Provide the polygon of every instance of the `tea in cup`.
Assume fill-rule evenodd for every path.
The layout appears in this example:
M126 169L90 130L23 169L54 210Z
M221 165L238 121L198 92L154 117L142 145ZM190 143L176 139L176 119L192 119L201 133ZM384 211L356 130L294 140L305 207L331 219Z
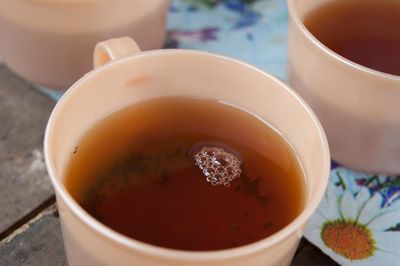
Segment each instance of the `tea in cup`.
M94 62L97 67L72 86L57 104L48 122L45 137L45 158L50 177L56 192L68 261L70 265L234 265L289 265L301 237L304 225L322 199L329 178L330 162L328 146L321 126L313 113L303 100L280 81L247 64L221 56L191 50L161 50L142 52L129 37L106 41L97 45Z
M353 0L323 0L288 0L289 12L289 38L288 75L289 83L310 105L316 113L326 132L330 146L332 158L341 164L366 172L393 174L400 174L400 106L397 101L400 97L400 43L398 26L400 22L400 5L399 1Z

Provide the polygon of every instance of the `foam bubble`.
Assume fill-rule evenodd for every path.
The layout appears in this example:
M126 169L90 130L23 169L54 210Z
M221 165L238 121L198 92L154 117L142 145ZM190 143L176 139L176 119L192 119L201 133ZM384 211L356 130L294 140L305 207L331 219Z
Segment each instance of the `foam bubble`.
M214 186L223 185L229 187L231 182L240 176L242 171L241 166L241 162L238 157L220 147L210 146L204 146L192 155L196 165L202 170L203 174L206 178L206 181L210 183Z

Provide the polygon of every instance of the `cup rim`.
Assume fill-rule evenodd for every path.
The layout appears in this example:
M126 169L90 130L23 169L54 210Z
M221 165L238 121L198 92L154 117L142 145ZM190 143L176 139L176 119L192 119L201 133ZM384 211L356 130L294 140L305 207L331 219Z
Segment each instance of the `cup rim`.
M295 232L303 225L304 225L314 212L320 203L325 192L328 183L330 170L330 156L328 143L323 129L319 121L313 111L303 99L287 85L279 79L253 66L242 61L224 56L201 51L177 49L163 49L143 52L117 60L108 63L93 70L82 77L65 92L54 108L50 116L46 127L44 139L44 151L46 167L56 193L75 217L87 227L102 236L130 250L135 250L148 255L153 256L183 261L191 260L198 261L220 260L253 254L261 251L282 241ZM50 140L53 134L52 126L63 105L73 93L78 90L86 80L91 79L98 73L119 64L123 64L131 60L144 57L153 56L157 56L164 53L173 54L181 54L206 56L215 60L228 61L258 73L271 80L278 86L287 91L304 109L312 120L319 136L319 140L322 144L323 170L323 177L319 186L323 188L317 190L313 198L296 218L282 229L272 235L260 240L246 245L228 249L205 251L189 251L165 248L142 242L124 235L104 225L88 214L72 197L56 176L50 149Z
M367 67L352 61L346 58L335 52L326 46L313 35L306 27L298 14L294 4L295 0L287 0L287 3L290 17L295 23L305 37L314 45L332 58L337 60L342 64L349 67L367 74L375 76L381 78L392 80L400 83L400 76L384 72Z

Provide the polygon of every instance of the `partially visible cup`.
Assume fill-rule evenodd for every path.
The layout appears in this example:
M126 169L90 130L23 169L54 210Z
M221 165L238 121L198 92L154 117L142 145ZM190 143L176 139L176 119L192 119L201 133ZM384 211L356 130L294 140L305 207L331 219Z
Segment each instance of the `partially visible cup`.
M305 16L315 9L332 0L288 0L289 14L289 28L288 73L289 84L310 104L320 120L325 130L330 145L331 155L333 159L346 166L367 172L394 174L400 174L400 77L373 70L355 63L337 54L326 47L309 32L303 23Z
M134 37L143 50L157 49L162 47L166 31L166 19L168 8L168 0L59 0L27 0L23 1L3 0L0 3L0 52L6 65L20 76L29 81L41 86L52 89L65 90L85 73L91 70L92 56L92 50L96 43L105 39L123 35Z
M292 259L302 234L304 225L320 203L329 179L330 161L328 145L322 128L311 110L302 99L282 82L245 63L224 57L203 52L184 50L160 50L141 53L136 44L130 38L120 38L97 44L94 62L96 69L84 76L68 90L57 104L50 117L45 134L45 156L47 168L56 193L60 214L67 257L70 265L107 265L174 266L178 265L193 266L209 265L214 266L281 266L288 265ZM257 242L236 248L217 251L191 252L158 247L129 238L114 231L94 219L75 202L63 184L63 171L68 158L82 135L97 122L112 112L127 106L147 100L167 96L187 96L218 100L234 105L256 115L278 130L292 145L303 167L307 182L307 199L306 206L298 217L280 231L267 238Z

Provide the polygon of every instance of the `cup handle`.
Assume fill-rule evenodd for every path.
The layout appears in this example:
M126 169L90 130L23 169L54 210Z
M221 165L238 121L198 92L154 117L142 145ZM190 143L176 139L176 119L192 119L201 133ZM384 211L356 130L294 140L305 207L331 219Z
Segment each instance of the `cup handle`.
M94 58L93 62L94 68L101 66L111 61L117 60L126 57L130 55L136 54L141 52L140 48L134 40L128 37L117 38L111 39L98 43L95 48L94 53Z

